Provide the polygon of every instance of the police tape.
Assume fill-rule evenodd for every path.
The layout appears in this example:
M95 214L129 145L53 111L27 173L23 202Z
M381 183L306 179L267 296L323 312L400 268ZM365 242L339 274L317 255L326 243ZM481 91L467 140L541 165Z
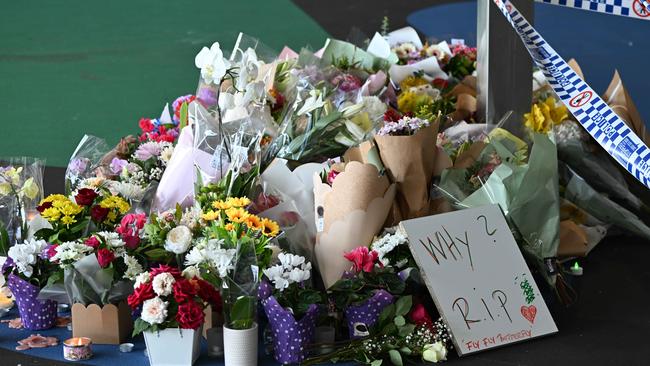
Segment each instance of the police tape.
M626 124L597 94L590 86L585 83L529 23L509 0L493 0L521 38L538 67L542 70L552 88L573 115L600 145L620 164L647 187L650 188L650 150L642 141Z
M650 1L646 0L535 0L537 2L596 12L633 18L644 20L650 20Z

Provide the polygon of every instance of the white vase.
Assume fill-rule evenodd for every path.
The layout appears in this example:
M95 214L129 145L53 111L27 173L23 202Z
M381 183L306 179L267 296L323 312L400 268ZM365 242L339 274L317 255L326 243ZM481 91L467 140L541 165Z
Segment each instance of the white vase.
M224 326L223 331L225 366L256 366L258 357L258 327L256 323L252 328L241 330L231 329Z
M151 366L192 366L199 356L200 352L200 341L201 329L195 330L175 328L169 328L155 332L144 332L144 336L149 360Z

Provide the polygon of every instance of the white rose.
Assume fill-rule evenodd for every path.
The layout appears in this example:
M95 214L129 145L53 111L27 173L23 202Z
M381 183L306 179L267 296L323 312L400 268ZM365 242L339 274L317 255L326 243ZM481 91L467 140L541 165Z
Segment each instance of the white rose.
M169 231L166 237L166 242L164 246L166 250L172 252L176 254L180 254L184 253L188 250L192 240L192 235L190 229L186 226L181 226L176 227Z
M151 280L151 276L149 272L145 272L138 275L137 274L135 281L134 288L138 288L141 284L150 282Z
M182 272L183 277L184 277L189 280L190 279L197 278L201 278L201 276L199 268L195 266L190 266L185 269Z
M442 361L446 360L447 350L445 346L442 342L438 341L437 343L425 345L424 350L422 356L425 361L436 363Z
M173 286L175 280L172 274L165 272L157 275L153 278L152 285L154 291L157 295L162 296L167 296L171 294Z
M165 320L168 314L167 308L169 303L164 301L158 297L155 298L144 301L141 314L141 319L146 322L153 325L156 324L162 324Z

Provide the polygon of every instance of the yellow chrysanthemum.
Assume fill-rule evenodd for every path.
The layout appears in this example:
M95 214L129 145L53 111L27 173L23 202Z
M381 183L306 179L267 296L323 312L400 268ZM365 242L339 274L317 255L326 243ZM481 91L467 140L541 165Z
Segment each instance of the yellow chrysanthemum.
M74 216L83 211L83 208L78 205L77 204L70 201L59 201L60 205L55 205L60 211L63 215L68 216Z
M61 194L53 194L48 196L47 197L40 201L39 205L41 205L48 202L63 201L65 201L69 199L65 196Z
M61 218L61 223L67 226L68 227L72 224L77 222L75 218L71 216L65 216Z
M215 209L220 210L227 210L231 208L232 206L228 202L219 200L221 201L216 201L212 203L212 207Z
M270 237L274 237L278 234L280 229L278 224L274 221L269 219L263 218L265 219L262 219L263 228L262 232L264 236Z
M242 208L231 208L225 211L228 218L231 222L238 223L242 223L246 221L246 220L250 215L247 211Z
M397 102L399 111L403 113L413 112L413 113L419 110L421 106L429 104L433 102L433 98L427 94L419 94L415 92L411 91L403 91L398 97Z
M226 224L224 228L228 231L232 231L236 229L235 228L233 224L231 223L227 223L229 224Z
M61 216L61 213L58 208L52 207L45 209L41 214L42 217L51 222L58 221Z
M251 229L261 231L264 227L263 222L262 224L262 219L255 215L251 215L247 218L246 223L246 225Z
M428 84L428 83L424 78L415 76L410 76L406 78L400 83L400 86L401 90L407 90L411 87Z
M237 198L233 197L231 197L226 200L226 203L230 204L231 207L244 207L248 206L251 202L247 197L241 197Z
M208 221L213 221L219 218L219 214L216 212L212 210L202 214L201 217L203 220Z
M101 201L100 204L101 207L111 209L117 209L121 215L125 214L129 211L131 207L130 207L129 203L122 198L118 196L109 196Z

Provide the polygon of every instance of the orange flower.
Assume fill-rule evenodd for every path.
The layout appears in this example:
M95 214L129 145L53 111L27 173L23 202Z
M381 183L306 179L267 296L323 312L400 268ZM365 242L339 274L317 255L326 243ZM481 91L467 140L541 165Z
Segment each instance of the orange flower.
M219 200L221 201L216 201L212 203L212 207L218 210L226 210L232 207L226 200L226 202Z
M247 218L246 223L246 225L251 229L259 231L263 230L264 226L261 219L257 216L255 215L251 215Z
M216 212L212 210L209 211L201 215L201 218L206 221L213 221L219 218L219 214Z
M247 211L242 208L231 208L227 210L226 209L226 214L231 222L237 223L241 223L245 222L250 215Z
M230 207L244 207L248 206L251 202L247 197L241 197L239 198L231 197L226 200L226 203L230 205Z
M262 232L264 236L271 237L276 237L279 232L279 226L275 221L264 218L262 221L263 228Z
M225 229L228 231L232 231L236 229L235 228L233 224L231 223L229 223L225 225Z

